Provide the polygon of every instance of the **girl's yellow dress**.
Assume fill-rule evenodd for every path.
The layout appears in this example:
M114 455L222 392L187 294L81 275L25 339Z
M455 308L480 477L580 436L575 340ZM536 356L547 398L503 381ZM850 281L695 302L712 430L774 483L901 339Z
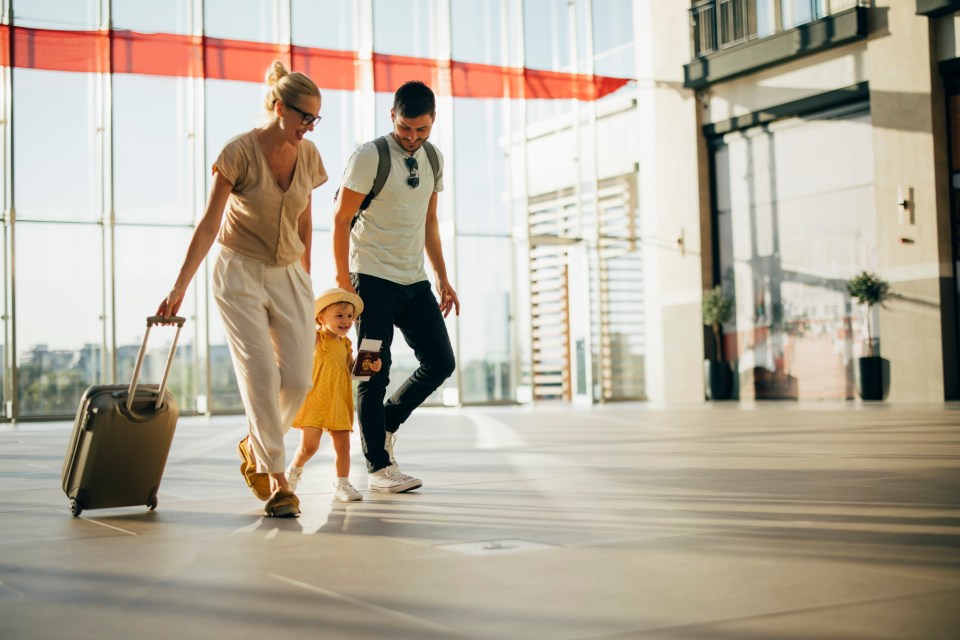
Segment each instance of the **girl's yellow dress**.
M348 338L332 336L318 328L313 360L312 388L293 422L295 428L308 427L352 431L354 411L352 381L349 368L352 355L352 343Z

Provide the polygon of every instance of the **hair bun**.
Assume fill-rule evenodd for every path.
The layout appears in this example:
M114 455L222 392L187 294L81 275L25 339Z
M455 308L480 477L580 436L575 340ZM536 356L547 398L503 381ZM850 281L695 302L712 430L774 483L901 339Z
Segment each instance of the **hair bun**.
M283 63L278 60L274 60L266 71L265 77L265 81L268 86L273 87L284 77L288 75L288 72Z

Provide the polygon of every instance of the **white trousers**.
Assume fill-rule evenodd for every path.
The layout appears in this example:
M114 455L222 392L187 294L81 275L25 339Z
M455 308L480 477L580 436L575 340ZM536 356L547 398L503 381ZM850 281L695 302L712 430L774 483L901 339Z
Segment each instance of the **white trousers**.
M260 473L279 473L285 470L284 436L301 406L312 383L312 359L315 334L312 285L309 276L298 261L288 266L273 266L244 256L226 247L222 247L213 272L214 295L222 317L240 391L248 422L250 437Z

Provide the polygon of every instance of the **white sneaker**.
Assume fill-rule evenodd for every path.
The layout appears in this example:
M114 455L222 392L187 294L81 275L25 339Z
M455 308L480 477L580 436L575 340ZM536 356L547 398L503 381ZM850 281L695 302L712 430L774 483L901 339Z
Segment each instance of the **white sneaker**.
M303 467L296 467L292 466L287 469L286 478L291 492L295 492L300 482L303 470Z
M384 450L388 453L390 464L394 466L398 466L394 454L394 449L398 434L387 431L385 434L385 439Z
M335 492L334 495L334 500L342 502L359 501L363 499L362 494L356 490L346 478L338 478L334 483Z
M368 487L370 491L396 493L410 491L422 487L422 481L402 473L394 464L372 473L368 476Z

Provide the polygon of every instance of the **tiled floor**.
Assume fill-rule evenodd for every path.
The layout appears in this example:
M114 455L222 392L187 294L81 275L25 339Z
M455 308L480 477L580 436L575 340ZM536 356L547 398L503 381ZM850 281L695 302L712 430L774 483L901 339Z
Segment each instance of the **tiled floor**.
M332 458L328 440L306 471L301 489L303 517L291 520L264 519L240 476L234 446L246 428L241 418L183 419L178 427L156 513L139 507L85 512L74 520L58 483L69 424L31 424L0 428L0 639L54 638L129 639L175 638L498 639L622 640L630 638L797 639L960 638L960 407L776 403L752 407L723 404L669 408L632 404L586 408L565 406L505 409L420 410L401 431L396 453L405 471L425 480L422 491L400 495L366 494L363 503L331 503ZM355 439L353 483L365 489L365 468Z

